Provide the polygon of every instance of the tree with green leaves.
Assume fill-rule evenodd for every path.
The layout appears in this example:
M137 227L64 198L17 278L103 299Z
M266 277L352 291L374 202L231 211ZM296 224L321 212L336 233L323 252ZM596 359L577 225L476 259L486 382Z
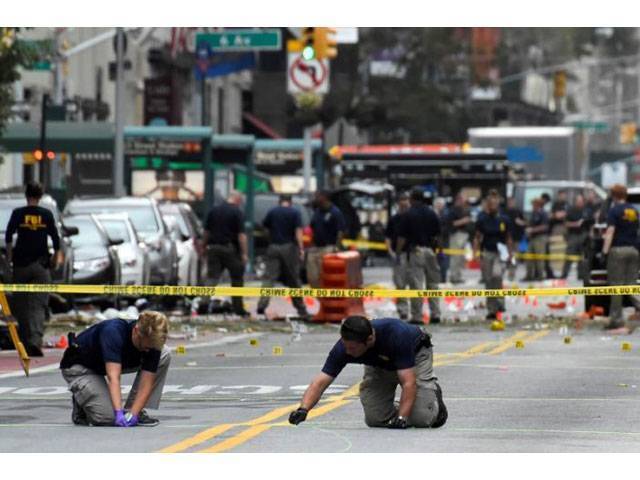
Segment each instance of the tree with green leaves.
M4 130L11 113L11 107L13 103L13 97L12 84L16 81L20 79L19 67L27 65L34 60L34 52L25 44L18 40L19 29L11 27L0 27L0 136Z

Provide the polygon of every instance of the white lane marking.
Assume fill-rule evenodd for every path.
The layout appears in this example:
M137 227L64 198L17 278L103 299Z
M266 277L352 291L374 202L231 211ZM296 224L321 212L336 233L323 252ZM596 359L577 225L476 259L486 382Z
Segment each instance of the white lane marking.
M207 392L212 389L218 385L197 385L193 387L189 388L185 388L181 385L165 385L163 389L163 395L170 393L178 393L182 395L200 395Z
M283 385L229 385L225 386L217 385L204 385L186 386L182 385L165 385L163 389L163 395L171 393L190 396L201 395L215 389L212 393L218 395L237 395L237 393L249 395L269 395L287 389L295 394L299 394L306 390L307 385L282 386ZM64 394L68 393L68 388L61 386L41 386L24 388L14 387L1 387L0 394L7 393L14 395L23 395L50 396ZM340 393L346 390L349 386L345 385L336 384L330 386L325 393ZM121 388L124 395L131 390L131 385L124 385Z
M207 342L192 344L185 344L186 349L197 349L228 344L236 342L245 339L258 337L264 335L264 333L256 332L257 333L235 335ZM30 369L30 375L57 370L59 369L59 363L57 362L53 364ZM0 379L9 378L24 377L25 375L22 369L10 372L0 374ZM177 347L175 346L170 349L175 352Z
M68 392L68 387L52 386L48 387L36 387L22 388L13 392L13 394L24 395L41 395L43 396L64 394Z
M250 389L257 389L254 391L243 392L250 395L265 395L274 393L279 391L283 388L280 386L258 385L238 385L236 386L227 386L222 388L226 390L234 390L232 391L218 391L214 393L225 395L229 395L235 393L234 391Z
M40 367L30 369L30 375L57 370L59 369L59 363L57 362L53 364ZM9 378L21 377L25 377L25 374L23 370L18 370L1 374L0 375L0 379Z

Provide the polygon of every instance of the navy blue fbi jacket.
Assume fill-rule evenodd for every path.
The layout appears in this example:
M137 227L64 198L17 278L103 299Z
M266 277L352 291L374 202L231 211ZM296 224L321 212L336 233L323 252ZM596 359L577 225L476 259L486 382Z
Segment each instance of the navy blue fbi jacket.
M615 230L613 240L611 246L614 247L627 246L638 247L638 229L639 221L638 212L633 205L626 203L614 205L608 212L607 222L608 226L614 226Z
M51 236L54 250L58 250L60 246L60 241L53 214L46 208L38 206L25 206L14 209L6 227L5 240L7 245L12 244L13 236L17 231L17 239L13 254L14 265L21 267L27 266L36 261L49 258L47 242L47 236Z
M417 326L411 325L394 318L380 318L371 321L375 334L375 344L363 356L356 358L348 355L341 340L336 343L330 352L322 369L325 374L335 378L348 363L362 364L394 371L415 367L416 350L424 334Z
M104 320L82 332L76 339L79 349L72 346L66 349L59 368L68 368L75 364L80 364L92 370L98 374L106 375L105 362L120 363L123 370L139 367L143 370L156 373L160 358L160 351L152 349L147 352L143 352L136 349L132 341L132 330L137 322L120 319Z

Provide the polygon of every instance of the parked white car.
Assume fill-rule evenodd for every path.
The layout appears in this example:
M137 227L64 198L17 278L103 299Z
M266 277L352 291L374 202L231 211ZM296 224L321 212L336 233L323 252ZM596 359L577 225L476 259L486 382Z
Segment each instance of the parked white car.
M202 227L199 220L189 205L185 203L160 203L160 212L170 232L170 235L176 244L178 257L178 285L199 285L202 277L202 262L198 254L195 242L201 237L202 231Z
M96 219L103 227L111 239L122 239L123 243L117 246L121 269L121 280L124 285L147 285L150 279L150 262L146 244L140 239L134 226L129 217L126 213L103 214L93 215Z

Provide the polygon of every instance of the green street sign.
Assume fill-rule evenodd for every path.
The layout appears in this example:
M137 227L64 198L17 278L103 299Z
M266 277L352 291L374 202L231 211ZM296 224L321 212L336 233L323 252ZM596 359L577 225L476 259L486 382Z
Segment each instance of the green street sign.
M605 132L609 131L609 125L607 122L599 121L577 121L570 123L574 128L584 130L591 130L597 132Z
M207 44L211 51L230 52L234 52L260 50L280 50L282 45L281 40L281 33L279 29L269 29L257 30L246 29L242 30L224 30L219 32L209 33L198 33L196 36L196 49L200 45Z
M28 70L45 71L49 71L52 69L51 62L48 60L40 60L31 64L26 67Z

